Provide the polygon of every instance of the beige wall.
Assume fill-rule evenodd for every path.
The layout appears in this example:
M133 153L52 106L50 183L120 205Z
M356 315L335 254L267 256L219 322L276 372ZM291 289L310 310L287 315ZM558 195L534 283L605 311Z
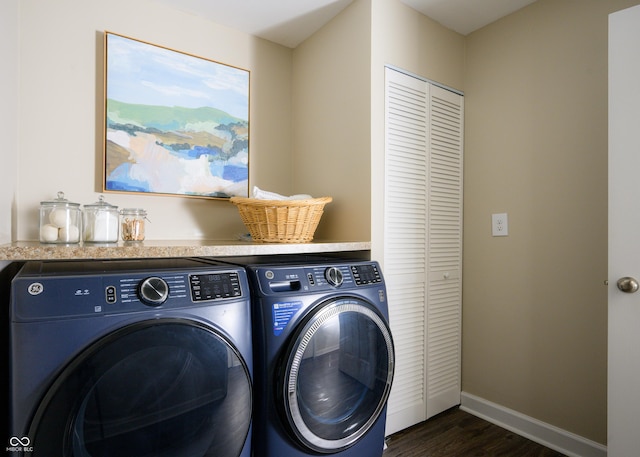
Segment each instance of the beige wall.
M288 193L291 189L291 50L266 41L148 1L111 0L108 4L97 0L21 0L19 71L20 69L19 154L17 186L17 239L37 239L39 201L54 198L57 191L62 190L70 200L84 204L96 202L101 187L102 135L102 39L105 30L162 45L181 51L251 70L250 151L250 183L279 192ZM105 196L108 201L121 207L142 207L147 209L151 222L147 228L147 239L228 239L245 230L234 206L226 201L109 193Z
M390 65L458 90L463 90L465 37L446 28L403 4L398 0L372 0L373 8L372 14L371 59L371 171L372 175L371 198L372 203L371 222L372 257L378 260L384 265L384 153L384 85L385 81L384 72L385 65Z
M371 236L370 209L371 174L370 114L371 110L370 89L371 5L368 0L356 0L328 24L295 49L293 61L293 158L294 162L293 185L295 193L306 193L316 196L331 196L335 200L327 205L316 235L316 239L353 240L369 241Z
M334 202L329 205L316 234L318 238L372 240L372 256L382 261L384 161L384 65L393 65L457 89L462 89L464 70L464 38L396 0L355 0L341 14L294 50L293 67L293 191L334 197Z
M463 331L463 390L595 441L606 444L607 292L604 283L607 273L607 14L639 2L634 0L540 0L530 6L468 36L465 81L466 126L465 155ZM507 212L509 216L509 237L491 238L491 213Z
M0 58L3 63L0 69L0 120L0 136L2 143L0 150L0 244L12 241L12 210L16 188L16 183L18 144L17 130L18 131L17 113L19 104L17 89L18 85L19 39L19 0L7 0L0 3L0 27L2 39L0 43Z
M384 73L383 69L377 68L381 64L393 65L420 76L459 90L463 90L464 68L464 49L465 37L444 27L433 20L419 13L397 0L372 0L373 7L372 53L375 59L373 71Z

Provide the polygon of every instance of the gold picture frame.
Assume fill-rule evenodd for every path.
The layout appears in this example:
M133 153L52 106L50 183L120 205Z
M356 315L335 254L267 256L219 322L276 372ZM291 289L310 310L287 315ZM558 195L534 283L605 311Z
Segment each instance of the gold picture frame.
M249 192L249 97L250 71L109 32L105 32L104 156L103 191L108 192L142 193L207 198L247 197Z

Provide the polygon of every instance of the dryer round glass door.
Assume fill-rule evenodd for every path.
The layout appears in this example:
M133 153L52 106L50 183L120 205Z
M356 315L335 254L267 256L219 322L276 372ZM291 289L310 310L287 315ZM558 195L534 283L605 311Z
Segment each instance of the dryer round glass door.
M391 386L394 368L394 350L391 335L385 319L372 305L361 299L344 297L330 300L312 311L293 338L285 356L286 367L282 372L280 388L285 414L291 429L302 445L317 452L335 452L354 445L373 426L384 410Z
M38 407L28 435L32 440L33 456L93 457L104 456L227 456L239 456L248 435L251 418L251 379L246 364L231 342L214 329L194 321L183 319L154 319L129 325L107 335L86 349L69 364L56 379Z

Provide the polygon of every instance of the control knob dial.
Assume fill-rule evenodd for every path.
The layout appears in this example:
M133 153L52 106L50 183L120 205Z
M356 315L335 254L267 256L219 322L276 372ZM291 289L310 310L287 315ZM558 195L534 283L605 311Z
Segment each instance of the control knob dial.
M335 267L330 267L325 270L324 274L325 278L330 285L335 287L339 287L343 282L343 276L342 272L339 268Z
M165 280L159 277L149 277L142 281L139 286L138 292L140 300L144 303L151 306L158 306L162 304L167 300L169 293L169 286Z

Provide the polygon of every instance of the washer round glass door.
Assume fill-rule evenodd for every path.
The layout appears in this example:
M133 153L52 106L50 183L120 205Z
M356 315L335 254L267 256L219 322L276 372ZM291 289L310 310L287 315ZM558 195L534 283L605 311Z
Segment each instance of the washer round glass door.
M366 434L383 412L391 386L394 368L394 350L391 335L386 321L374 307L365 301L357 298L340 298L329 301L313 311L295 335L287 353L286 368L282 372L281 388L286 416L292 431L304 446L318 452L331 453L350 447Z
M94 457L110 456L127 457L227 456L234 457L240 455L247 437L251 420L251 378L245 362L230 341L213 329L194 321L179 319L154 319L129 325L107 335L86 349L68 365L56 379L35 414L29 433L32 438L33 456Z

